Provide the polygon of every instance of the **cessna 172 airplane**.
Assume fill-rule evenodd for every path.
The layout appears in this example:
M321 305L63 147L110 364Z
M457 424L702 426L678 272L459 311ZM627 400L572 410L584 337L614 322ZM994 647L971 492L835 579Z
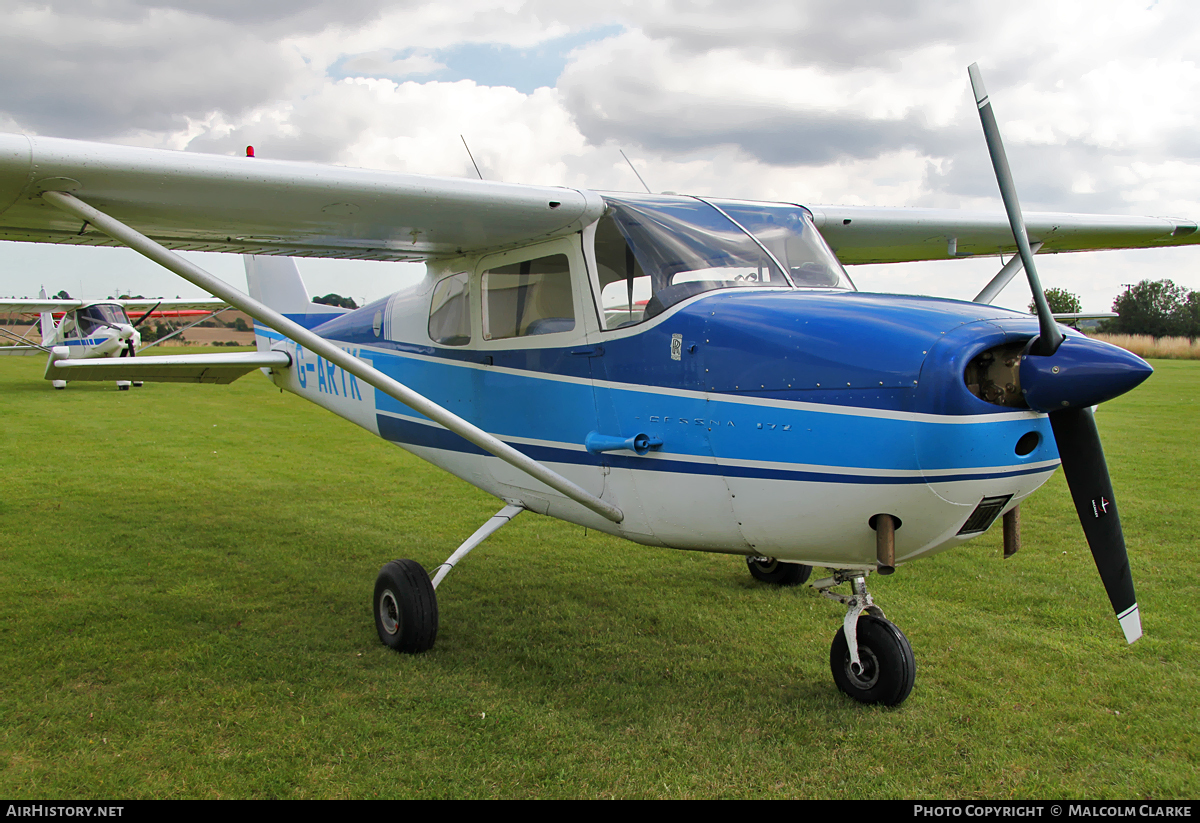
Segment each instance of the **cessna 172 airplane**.
M226 381L260 367L271 380L497 496L505 505L430 576L415 560L393 560L378 575L372 607L379 638L397 651L420 652L433 646L438 628L437 587L463 556L525 509L650 545L744 555L755 578L782 585L805 583L815 565L832 571L812 585L847 608L831 649L831 671L839 689L863 703L899 704L913 688L916 664L909 642L867 593L866 578L971 540L1003 516L1008 544L1018 505L1062 466L1104 584L1128 643L1141 636L1141 625L1117 510L1091 408L1138 385L1152 371L1142 359L1055 324L1037 279L1033 254L1197 243L1197 224L1181 220L1056 214L1021 214L989 102L974 66L971 75L1008 216L925 210L831 207L680 196L613 194L11 136L0 136L0 239L131 247L256 319L257 353L85 361L54 347L48 378ZM842 264L997 255L1018 252L973 302L857 292ZM313 307L289 255L427 262L425 280L355 311ZM248 295L174 254L170 248L247 253ZM990 301L1021 267L1031 283L1038 317L991 306Z
M224 301L215 299L108 299L104 300L48 299L43 288L38 299L12 299L0 302L0 312L39 313L40 344L32 344L0 328L1 332L17 344L0 348L0 354L50 353L56 347L66 347L74 359L133 357L143 349L138 326L160 311L199 311L201 316L193 325L216 315L228 307ZM122 390L141 385L143 381L117 380L117 387ZM65 389L66 379L53 379L54 389ZM141 316L131 322L128 311L141 312ZM59 322L55 323L54 314L60 314ZM51 356L48 369L55 359Z

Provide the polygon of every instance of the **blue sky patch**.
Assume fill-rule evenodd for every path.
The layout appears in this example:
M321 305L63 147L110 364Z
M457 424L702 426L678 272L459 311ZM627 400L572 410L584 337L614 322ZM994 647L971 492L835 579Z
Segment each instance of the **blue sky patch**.
M399 81L407 80L452 82L467 79L486 86L508 86L528 95L541 86L554 87L565 66L570 52L581 46L614 36L622 31L621 26L611 25L588 29L548 40L528 48L520 48L500 43L462 43L443 49L428 50L410 49L344 56L331 67L330 75L336 78L367 76L388 78Z

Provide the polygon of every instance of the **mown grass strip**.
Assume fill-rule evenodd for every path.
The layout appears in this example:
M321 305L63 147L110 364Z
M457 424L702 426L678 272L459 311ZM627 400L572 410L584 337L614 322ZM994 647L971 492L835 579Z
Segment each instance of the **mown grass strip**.
M754 584L739 558L649 549L526 513L469 557L439 589L442 629L435 649L419 657L397 656L377 642L369 607L374 576L384 561L406 555L432 568L500 506L486 495L251 375L229 387L153 385L126 393L98 383L55 392L41 378L41 358L0 358L0 418L4 433L4 493L0 497L0 794L13 798L210 797L1009 797L1188 798L1200 794L1198 591L1197 417L1200 365L1160 360L1147 384L1097 414L1126 528L1147 637L1130 647L1123 644L1059 474L1024 507L1025 547L1013 560L1001 561L998 528L970 544L871 581L876 599L912 640L918 661L917 689L898 711L859 706L837 693L828 671L828 647L843 614L810 589L780 590Z

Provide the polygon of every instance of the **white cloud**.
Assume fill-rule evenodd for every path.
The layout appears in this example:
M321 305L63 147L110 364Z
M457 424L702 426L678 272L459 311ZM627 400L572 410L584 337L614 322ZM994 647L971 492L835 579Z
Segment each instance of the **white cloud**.
M625 148L655 190L832 203L1000 208L966 77L966 63L981 62L1026 209L1200 216L1200 125L1197 121L1200 40L1187 5L1176 0L1145 4L1098 0L1085 8L1065 0L956 4L873 0L850 7L830 0L744 0L703 4L674 0L564 5L544 0L385 3L368 0L204 4L118 0L15 6L0 37L0 127L174 148L237 153L253 143L261 155L436 174L475 176L458 135L463 135L488 179L609 189L641 190L617 149ZM526 49L591 30L606 32L572 52L557 86L526 94L500 85L484 62L467 81L421 80L444 67L437 55L469 43ZM1185 253L1073 256L1045 264L1087 295L1088 308L1105 308L1122 281L1164 276L1198 289ZM993 269L992 262L893 268L891 278L927 291L970 266Z

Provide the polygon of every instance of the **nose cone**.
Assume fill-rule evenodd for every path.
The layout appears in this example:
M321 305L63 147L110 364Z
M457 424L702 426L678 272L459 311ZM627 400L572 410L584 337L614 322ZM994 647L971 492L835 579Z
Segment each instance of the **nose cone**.
M132 325L126 324L120 324L117 328L121 340L126 341L130 340L134 336L135 331Z
M1088 338L1067 337L1052 356L1023 355L1020 367L1020 383L1026 402L1035 411L1051 412L1069 408L1088 408L1114 398L1134 388L1145 380L1153 371L1152 367L1140 357L1113 345Z

